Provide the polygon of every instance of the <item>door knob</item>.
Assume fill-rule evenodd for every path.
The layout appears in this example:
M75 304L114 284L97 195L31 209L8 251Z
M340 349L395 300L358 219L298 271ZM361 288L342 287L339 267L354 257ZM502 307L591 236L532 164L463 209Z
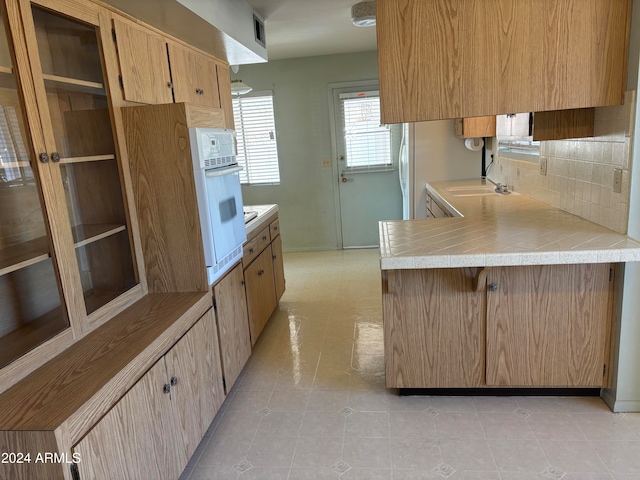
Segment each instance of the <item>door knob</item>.
M346 177L342 177L341 181L344 183L348 182L348 179Z

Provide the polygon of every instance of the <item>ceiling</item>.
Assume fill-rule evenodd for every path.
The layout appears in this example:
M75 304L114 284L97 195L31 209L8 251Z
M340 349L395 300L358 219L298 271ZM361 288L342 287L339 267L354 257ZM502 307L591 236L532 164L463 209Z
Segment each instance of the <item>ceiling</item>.
M246 0L265 21L267 52L269 60L376 50L376 27L356 27L351 23L350 8L360 0Z

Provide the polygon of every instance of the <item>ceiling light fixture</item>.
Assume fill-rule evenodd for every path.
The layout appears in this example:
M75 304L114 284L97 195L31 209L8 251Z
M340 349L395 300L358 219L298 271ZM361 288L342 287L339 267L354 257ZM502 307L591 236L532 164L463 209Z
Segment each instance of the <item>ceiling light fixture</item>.
M252 91L252 87L249 86L244 83L239 79L234 79L236 80L231 80L231 90L232 94L237 95L243 95L248 93Z
M360 27L374 26L376 23L376 2L374 1L363 1L352 6L351 9L351 18L354 25Z

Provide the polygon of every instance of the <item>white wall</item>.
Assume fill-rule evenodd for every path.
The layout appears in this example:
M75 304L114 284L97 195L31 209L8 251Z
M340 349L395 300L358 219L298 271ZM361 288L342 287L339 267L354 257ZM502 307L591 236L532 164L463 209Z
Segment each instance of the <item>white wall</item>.
M481 174L481 152L473 152L466 149L464 145L464 140L455 137L455 120L450 120L415 123L415 132L412 141L414 160L414 214L416 219L426 218L426 194L425 183L430 182L479 178ZM487 165L490 161L490 153L487 153Z

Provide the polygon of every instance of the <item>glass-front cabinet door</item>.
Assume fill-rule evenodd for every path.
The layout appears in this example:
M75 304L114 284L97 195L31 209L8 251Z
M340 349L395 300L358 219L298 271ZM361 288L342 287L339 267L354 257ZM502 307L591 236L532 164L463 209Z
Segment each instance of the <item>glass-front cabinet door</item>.
M42 180L48 182L48 170L35 162L33 144L24 112L22 97L19 88L3 17L0 26L0 369L34 348L69 328L69 322L56 272L47 212L43 204Z
M50 149L49 154L54 181L61 184L71 230L76 266L87 316L91 314L139 284L121 177L112 127L111 107L106 88L99 30L98 13L94 14L83 4L83 8L70 9L73 2L46 2L47 8L32 2L23 0L21 4L27 42L45 140ZM57 3L62 4L61 9L68 9L67 15L48 8Z

